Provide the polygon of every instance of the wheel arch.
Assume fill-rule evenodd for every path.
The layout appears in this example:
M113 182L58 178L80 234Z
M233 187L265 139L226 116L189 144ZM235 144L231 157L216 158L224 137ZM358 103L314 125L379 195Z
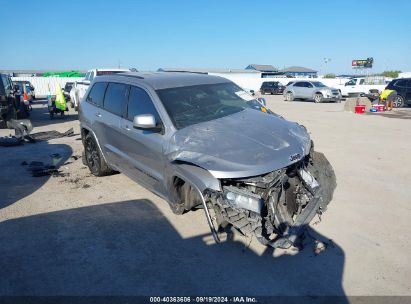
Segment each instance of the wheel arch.
M84 145L86 136L89 135L91 135L96 143L100 152L103 157L104 161L108 164L107 160L99 141L93 130L89 128L86 126L81 126L81 137L83 145Z

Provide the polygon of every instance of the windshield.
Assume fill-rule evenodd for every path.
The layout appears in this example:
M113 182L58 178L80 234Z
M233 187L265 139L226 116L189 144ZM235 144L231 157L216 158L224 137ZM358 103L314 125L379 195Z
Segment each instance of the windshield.
M260 109L261 104L239 87L232 83L223 83L219 84L210 84L164 89L156 91L160 98L167 112L177 129L181 129L185 127L203 122L209 121L223 117L239 112L247 108Z
M310 82L316 87L326 87L326 85L322 84L324 83L318 82Z

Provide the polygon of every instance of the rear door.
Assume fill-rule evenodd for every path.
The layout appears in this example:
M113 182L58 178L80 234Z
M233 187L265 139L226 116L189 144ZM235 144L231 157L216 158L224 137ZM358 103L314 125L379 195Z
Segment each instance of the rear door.
M120 122L125 110L129 91L129 85L121 83L116 83L110 82L107 86L104 98L103 106L97 114L96 112L96 120L98 133L98 137L101 142L101 146L106 156L106 160L117 168L122 168L124 161L123 154L120 149L121 135Z
M135 86L131 86L128 103L125 116L121 122L121 131L122 135L121 144L121 149L126 160L125 170L130 177L143 184L151 190L161 195L165 194L164 181L164 172L163 149L164 135L160 132L133 128L133 120L136 115L147 114L151 114L155 117L157 124L162 124L162 121L149 94L142 88Z

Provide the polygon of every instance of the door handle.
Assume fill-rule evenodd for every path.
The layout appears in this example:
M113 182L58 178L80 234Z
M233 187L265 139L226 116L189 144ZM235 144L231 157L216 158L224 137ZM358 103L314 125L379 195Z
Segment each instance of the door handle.
M99 117L103 116L98 112L94 114L96 115L95 116Z

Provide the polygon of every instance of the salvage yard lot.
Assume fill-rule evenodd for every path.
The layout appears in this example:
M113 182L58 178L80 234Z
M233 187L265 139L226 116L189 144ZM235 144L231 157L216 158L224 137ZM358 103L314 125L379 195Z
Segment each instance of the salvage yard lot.
M236 235L217 246L213 241L202 210L179 216L172 214L166 202L120 174L99 178L92 176L81 161L82 143L78 136L63 138L16 147L0 148L0 257L0 295L185 295L190 294L215 295L411 295L411 265L409 261L411 228L410 221L411 188L410 184L411 108L396 109L395 113L358 115L343 111L343 104L316 104L309 102L284 102L282 96L265 96L269 108L288 119L304 124L310 132L315 144L315 149L324 153L334 167L337 178L337 187L334 197L320 223L313 223L305 240L304 250L273 250L260 245L257 241ZM35 102L32 118L35 128L34 132L52 130L63 132L72 127L79 134L79 123L74 112L64 119L49 120L45 102ZM59 161L61 174L49 177L32 177L22 162L39 161L50 162ZM317 256L313 253L314 239L326 240L328 244L326 250ZM12 130L0 130L0 136L8 135Z

